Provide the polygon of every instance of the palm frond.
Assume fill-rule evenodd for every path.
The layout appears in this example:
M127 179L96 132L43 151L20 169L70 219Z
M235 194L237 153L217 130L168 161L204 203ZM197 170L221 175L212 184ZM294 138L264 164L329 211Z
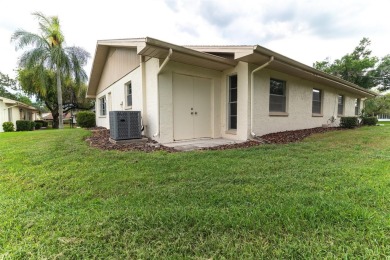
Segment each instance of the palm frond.
M46 45L47 47L47 43L45 39L38 35L33 33L28 32L24 30L18 29L20 30L15 31L11 37L11 42L15 42L15 46L16 50L22 49L26 47L34 47L38 48L42 47Z
M49 50L45 47L41 47L39 48L35 48L24 52L20 58L19 61L19 65L20 67L24 67L30 69L36 66L41 65L46 67L50 67L50 54Z
M68 47L64 49L68 56L70 60L71 70L74 78L77 84L81 84L83 82L87 81L87 75L84 69L83 68L86 64L90 55L89 53L82 48L78 47Z
M38 18L40 31L42 35L46 40L49 44L51 46L61 46L64 42L64 36L61 30L59 18L56 16L46 16L39 12L36 12L32 14Z

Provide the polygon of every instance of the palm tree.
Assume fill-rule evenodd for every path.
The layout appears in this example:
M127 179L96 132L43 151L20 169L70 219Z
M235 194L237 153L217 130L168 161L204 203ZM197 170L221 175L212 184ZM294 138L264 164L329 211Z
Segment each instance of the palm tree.
M21 29L15 31L12 36L11 41L15 42L16 50L28 48L19 59L19 66L26 69L35 70L40 81L40 87L43 92L50 87L45 84L45 70L52 70L56 75L56 81L58 108L59 117L58 128L63 129L63 116L62 87L61 78L66 77L71 77L77 84L81 84L87 80L87 76L83 68L90 56L88 52L79 47L65 47L65 38L61 31L59 19L55 16L46 16L39 12L32 13L39 20L39 28L40 34L31 33Z

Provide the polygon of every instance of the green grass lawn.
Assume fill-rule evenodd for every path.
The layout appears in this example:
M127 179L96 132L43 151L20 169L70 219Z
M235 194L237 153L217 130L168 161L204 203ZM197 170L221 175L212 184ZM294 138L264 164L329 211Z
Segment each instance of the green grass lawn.
M379 127L365 127L353 130L332 132L313 136L300 143L285 145L265 145L247 149L174 153L157 152L153 153L102 151L90 147L83 140L90 132L80 129L72 129L9 133L0 133L0 259L73 259L192 258L196 259L307 258L390 258L390 125Z
M390 121L379 121L378 124L381 124L386 126L390 125Z

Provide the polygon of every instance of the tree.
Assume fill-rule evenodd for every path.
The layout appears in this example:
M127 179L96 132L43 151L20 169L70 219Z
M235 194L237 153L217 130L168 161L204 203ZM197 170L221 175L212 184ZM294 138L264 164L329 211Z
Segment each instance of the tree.
M35 95L37 99L37 107L40 111L44 111L41 102L43 102L47 109L52 113L53 119L53 127L57 128L59 121L59 106L57 97L56 78L56 74L54 71L46 69L37 73L42 68L33 68L31 69L20 69L18 72L18 79L20 86L26 93ZM94 102L85 98L87 88L85 84L78 84L71 78L66 78L62 77L61 81L63 84L62 88L63 112L65 113L72 109L88 110L94 107Z
M378 96L374 98L368 99L365 101L364 105L363 114L372 116L376 116L380 114L390 114L390 93L386 95Z
M16 84L15 80L11 78L7 75L0 72L0 96L3 97L11 99L16 100L16 96L8 91L7 88L11 88Z
M385 91L390 89L390 55L386 55L386 56L382 58L376 70L376 75L375 81L379 91Z
M382 91L390 88L390 82L389 78L390 70L390 59L389 55L380 60L375 56L371 56L372 51L368 49L371 43L371 41L367 38L363 38L352 53L344 55L341 59L337 59L333 62L328 58L323 61L318 61L313 64L313 67L317 69L338 77L358 85L364 88L369 89L376 87ZM387 76L387 80L382 80Z
M45 16L41 13L37 12L32 14L38 19L40 35L22 30L15 31L11 39L16 44L16 50L27 48L20 58L19 63L19 67L35 72L36 81L31 89L35 89L36 93L43 98L48 97L55 93L57 98L58 110L58 124L54 123L57 128L63 128L63 113L62 78L71 78L78 86L87 80L86 74L83 68L90 56L88 52L79 47L65 47L65 38L61 31L59 19L55 16ZM48 74L55 72L56 92L51 89L53 85L49 80ZM47 103L52 102L51 98Z
M28 97L22 93L19 92L14 94L8 91L7 88L14 89L12 90L17 90L17 82L16 80L11 78L7 75L0 72L0 96L3 97L18 101L24 103L28 105L32 105L32 102L29 97Z

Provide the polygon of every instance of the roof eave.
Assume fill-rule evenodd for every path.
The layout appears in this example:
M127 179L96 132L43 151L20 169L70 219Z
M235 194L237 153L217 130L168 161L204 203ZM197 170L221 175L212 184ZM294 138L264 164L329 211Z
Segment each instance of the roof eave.
M333 81L339 84L346 86L347 88L351 88L366 95L370 97L374 97L378 95L378 94L372 91L363 88L355 84L335 76L326 73L304 64L294 60L275 52L257 45L253 47L254 53L259 53L270 57L273 56L275 60L276 60L281 62L312 74L317 77L321 77L330 81Z
M131 39L125 39L103 40L98 40L96 45L95 54L93 60L92 68L90 74L86 96L88 98L95 98L97 89L105 62L110 47L135 48L137 48L137 52L145 46L145 38L135 38Z
M150 37L146 37L146 44L154 46L168 50L171 49L175 52L178 52L192 56L216 62L227 65L233 67L237 65L239 61L224 58L210 54L199 51L185 47L158 40ZM142 50L139 54L143 54Z

